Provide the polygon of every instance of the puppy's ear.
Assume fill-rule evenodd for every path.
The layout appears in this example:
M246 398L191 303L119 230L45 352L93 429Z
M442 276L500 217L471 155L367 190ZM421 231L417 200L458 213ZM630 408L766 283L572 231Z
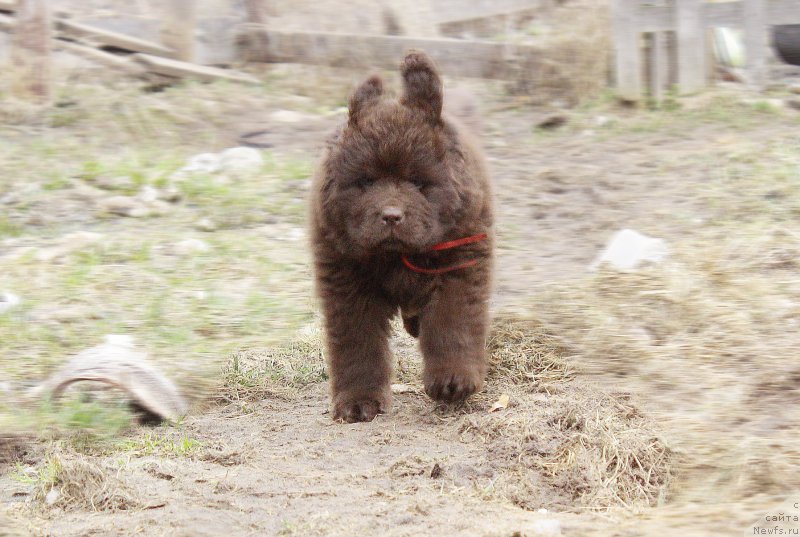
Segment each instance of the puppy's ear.
M407 106L422 111L428 118L431 123L437 124L441 122L442 100L442 82L433 62L424 52L416 50L410 50L400 65L404 86L404 95L401 102Z
M349 105L349 121L354 124L357 123L359 115L366 105L373 101L378 99L383 93L383 82L379 76L373 75L356 88L350 98Z

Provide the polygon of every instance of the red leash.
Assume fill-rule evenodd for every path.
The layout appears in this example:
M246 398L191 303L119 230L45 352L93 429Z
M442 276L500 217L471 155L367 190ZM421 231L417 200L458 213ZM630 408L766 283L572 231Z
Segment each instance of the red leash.
M429 269L416 266L404 255L401 257L405 266L411 270L418 273L435 275L470 267L477 264L480 260L474 259L453 266L434 269ZM486 232L475 235L450 241L440 243L433 246L430 251L438 251L450 249L460 246L485 240L487 236Z

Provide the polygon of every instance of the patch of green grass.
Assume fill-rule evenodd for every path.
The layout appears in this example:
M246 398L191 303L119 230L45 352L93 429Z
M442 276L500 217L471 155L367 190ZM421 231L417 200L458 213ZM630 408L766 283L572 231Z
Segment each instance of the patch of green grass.
M28 486L36 487L44 490L48 490L58 484L63 468L60 459L56 457L48 457L33 471L29 471L22 465L18 463L10 475L13 480Z
M0 237L16 237L21 235L23 231L23 227L12 221L6 216L0 214Z
M160 435L156 432L149 431L138 438L122 440L117 446L117 450L140 456L158 455L172 457L190 457L199 453L204 447L203 442L193 438L186 436L175 437L170 435Z

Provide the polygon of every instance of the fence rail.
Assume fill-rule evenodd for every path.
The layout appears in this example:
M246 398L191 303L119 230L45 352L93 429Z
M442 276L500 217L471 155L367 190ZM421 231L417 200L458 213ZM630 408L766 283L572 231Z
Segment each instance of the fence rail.
M700 0L612 0L616 82L619 94L622 98L635 101L642 98L645 87L645 79L649 80L649 93L658 99L670 81L676 81L680 92L690 93L705 87L709 81L709 64L708 29L714 27L743 28L746 53L746 80L755 86L763 86L766 78L770 26L780 24L800 24L800 2L796 0L744 0L710 3ZM646 57L643 42L649 42ZM670 73L672 63L677 73Z

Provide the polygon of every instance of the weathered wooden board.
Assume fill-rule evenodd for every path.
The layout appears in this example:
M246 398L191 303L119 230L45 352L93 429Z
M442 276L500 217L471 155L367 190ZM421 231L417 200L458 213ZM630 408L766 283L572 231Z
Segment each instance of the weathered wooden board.
M260 80L245 73L195 64L147 54L138 53L132 56L138 62L146 67L148 71L161 75L180 78L190 78L203 81L226 80L251 84L260 84Z
M118 69L131 74L142 75L147 71L144 66L134 61L129 57L111 53L89 46L73 42L56 39L54 42L54 48L66 51L94 62L103 65Z
M60 19L55 22L60 35L75 38L86 39L96 44L117 48L134 52L139 52L152 55L169 57L173 55L173 50L159 44L123 34L102 29L72 21Z
M267 44L267 56L255 60L265 62L319 64L343 67L367 67L394 69L409 48L424 49L446 73L453 76L505 79L515 75L515 66L522 62L527 65L537 55L536 47L491 42L438 38L418 38L403 36L358 35L314 32L288 32L256 29L251 31L265 32Z
M430 0L437 24L444 24L498 16L540 8L546 3L542 0L473 0L466 2L462 0Z

